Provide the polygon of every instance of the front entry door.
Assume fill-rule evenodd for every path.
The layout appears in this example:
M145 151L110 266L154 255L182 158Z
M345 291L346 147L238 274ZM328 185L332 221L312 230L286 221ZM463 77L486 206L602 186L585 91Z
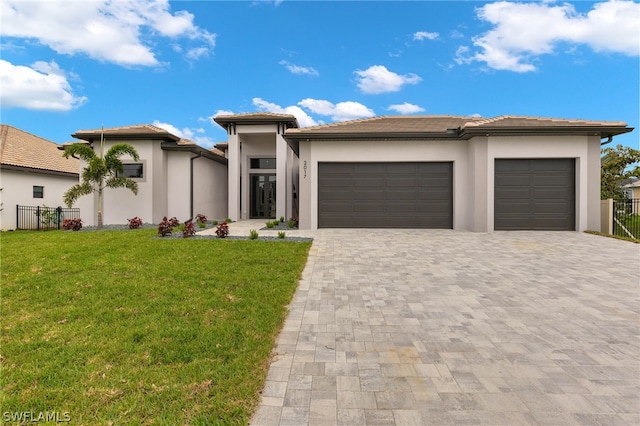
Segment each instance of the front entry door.
M276 174L251 174L251 186L250 193L251 197L250 210L251 208L250 216L252 219L265 218L275 218L276 214L275 210L276 206Z

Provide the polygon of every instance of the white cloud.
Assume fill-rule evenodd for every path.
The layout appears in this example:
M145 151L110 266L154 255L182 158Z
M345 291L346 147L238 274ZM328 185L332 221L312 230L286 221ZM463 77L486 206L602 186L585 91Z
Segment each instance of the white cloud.
M295 116L300 126L304 127L314 126L322 123L317 122L298 106L294 106L282 107L276 104L264 100L260 98L253 98L252 102L258 109L263 111L282 114L290 114Z
M640 55L640 4L632 1L613 0L596 4L587 14L579 14L571 4L565 3L557 5L550 2L536 3L517 3L503 1L487 4L477 9L478 17L494 25L493 29L479 36L473 38L474 49L464 46L457 51L456 62L460 63L484 62L492 69L520 72L536 71L536 66L532 63L540 55L553 53L559 43L567 43L588 46L596 52L611 52L634 56Z
M202 128L188 128L186 127L181 129L169 123L160 122L159 120L155 120L152 124L157 127L164 129L170 133L181 138L187 139L192 141L203 147L208 149L214 146L216 142L211 138L205 135L205 130Z
M35 62L31 67L16 65L0 59L0 80L2 89L0 93L0 100L3 107L16 107L37 110L60 111L67 111L80 106L87 101L87 97L75 95L64 71L54 62Z
M299 74L315 76L319 75L318 71L312 67L305 67L292 64L284 60L279 62L280 65L284 65L291 73L295 74Z
M357 102L349 101L341 102L334 104L325 100L319 100L308 98L299 102L298 104L316 114L330 116L333 121L344 121L371 117L375 116L375 112L364 105Z
M439 37L439 33L435 32L431 32L420 31L413 33L413 40L416 40L421 41L426 39L430 40L434 40L438 38Z
M389 105L388 110L390 110L395 111L401 114L412 114L425 111L425 109L417 105L411 104L406 102L402 104Z
M385 66L379 65L374 65L363 71L359 70L353 72L359 76L358 86L363 93L374 94L399 91L404 84L416 84L423 79L417 75L412 73L404 75L400 75L390 71Z
M175 42L177 38L187 39L189 45L186 51L190 59L196 59L211 51L215 45L215 35L193 24L194 16L186 11L171 12L168 0L122 0L66 1L62 0L40 1L3 0L0 4L0 13L2 17L2 27L0 33L4 39L8 37L34 39L61 54L75 55L85 54L92 58L125 66L156 66L161 64L152 49L152 42L145 34L170 38L175 51L183 51L182 47Z

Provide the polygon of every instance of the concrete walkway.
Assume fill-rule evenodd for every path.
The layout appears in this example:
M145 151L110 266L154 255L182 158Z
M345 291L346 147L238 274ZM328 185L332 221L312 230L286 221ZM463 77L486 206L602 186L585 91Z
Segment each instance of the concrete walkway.
M497 232L488 234L433 230L322 230L305 233L315 238L303 276L290 307L288 318L278 340L259 408L250 424L254 425L377 425L470 424L505 425L640 424L640 245L576 232Z

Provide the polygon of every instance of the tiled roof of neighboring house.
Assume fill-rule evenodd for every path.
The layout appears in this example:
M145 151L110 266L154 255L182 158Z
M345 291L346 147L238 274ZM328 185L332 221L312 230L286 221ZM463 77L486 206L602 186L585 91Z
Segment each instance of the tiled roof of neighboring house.
M11 167L25 169L31 169L49 172L78 175L80 168L79 160L72 158L63 158L63 150L57 149L60 145L56 143L8 125L0 125L0 164L4 167Z
M283 122L287 124L287 126L296 128L299 127L298 122L294 115L265 112L261 112L259 113L248 113L225 115L219 115L213 118L214 121L222 127L226 129L230 123L243 124L253 124L262 123L266 124Z
M134 125L106 128L83 130L79 130L72 134L72 137L83 140L92 141L99 140L102 134L106 137L116 137L124 139L157 138L175 141L177 142L180 138L176 136L164 129L150 124L142 124L140 125Z
M640 187L640 179L636 178L632 179L628 179L622 182L621 181L621 186L625 188L635 188Z

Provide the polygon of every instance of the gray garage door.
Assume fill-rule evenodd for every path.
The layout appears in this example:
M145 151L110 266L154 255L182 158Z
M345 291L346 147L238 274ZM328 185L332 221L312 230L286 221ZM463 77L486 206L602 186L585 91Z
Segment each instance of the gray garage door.
M575 159L501 159L495 161L495 184L494 211L495 215L494 228L498 230L575 230Z
M453 164L449 162L429 162L427 163L320 163L318 170L318 226L324 228L388 228L430 228L451 229L453 225L453 193L452 188Z

